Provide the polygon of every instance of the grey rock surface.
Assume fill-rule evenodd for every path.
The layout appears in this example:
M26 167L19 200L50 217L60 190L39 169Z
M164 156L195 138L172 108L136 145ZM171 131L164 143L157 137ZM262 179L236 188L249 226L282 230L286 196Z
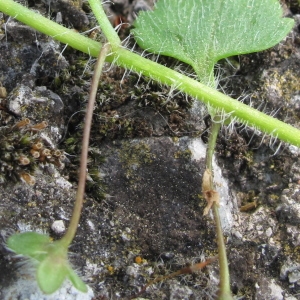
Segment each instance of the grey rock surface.
M202 104L192 106L192 100L181 94L171 97L171 90L114 66L105 73L99 86L92 130L86 194L80 225L70 251L70 260L80 275L91 288L87 295L76 296L68 283L53 299L93 299L123 299L137 293L154 277L171 273L216 254L215 227L211 216L203 217L202 212L206 204L201 195L201 183L204 164L205 145L210 121ZM14 232L33 231L48 233L54 239L60 238L60 232L50 229L54 221L61 220L67 226L71 215L76 191L78 163L84 110L90 85L91 74L89 57L67 48L62 54L64 46L1 14L0 50L0 84L6 88L8 97L0 99L1 142L7 137L7 133L23 118L30 118L33 125L45 120L49 125L37 135L51 150L60 149L64 158L59 163L34 161L34 170L29 170L35 178L35 185L29 185L6 172L4 181L0 185L0 231L3 242L0 246L0 291L2 299L43 299L36 285L31 286L32 276L23 275L18 263L23 261L11 254L5 247L5 239ZM298 299L300 291L299 262L300 210L299 204L300 152L295 146L280 145L277 140L260 134L254 130L238 124L230 130L225 127L219 136L214 165L217 188L221 195L222 224L225 231L233 293L239 299ZM226 79L226 92L237 98L244 94L244 101L290 123L299 127L299 12L291 2L286 0L286 10L298 23L289 37L278 46L258 54L240 56L238 71L223 61L224 74L236 74ZM214 263L203 272L174 278L153 286L140 296L146 299L214 299L218 282L218 264ZM55 1L54 5L35 4L34 8L47 15L50 9L54 17L58 14L65 26L73 26L83 31L89 28L86 13L64 1ZM135 18L135 12L152 7L151 1L115 1L106 5L116 19L120 14L129 22ZM0 149L1 177L8 166L1 144ZM126 35L126 29L120 28L120 35ZM17 172L24 169L18 166Z

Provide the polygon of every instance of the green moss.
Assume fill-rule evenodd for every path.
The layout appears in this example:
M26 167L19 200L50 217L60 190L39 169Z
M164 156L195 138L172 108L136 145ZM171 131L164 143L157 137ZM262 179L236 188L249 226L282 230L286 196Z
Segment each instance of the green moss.
M106 186L103 180L103 177L101 173L101 165L105 162L105 158L100 151L99 147L90 146L89 148L87 169L88 169L86 184L86 191L89 195L91 197L98 201L100 201L104 199L106 195ZM80 132L78 132L71 137L65 140L64 144L66 148L66 152L71 155L72 158L68 167L68 175L71 180L78 181L78 170L80 162L81 142L82 137Z
M286 243L284 244L283 245L283 253L287 256L291 257L291 259L296 261L299 262L300 262L300 246L296 246Z
M132 144L128 142L124 142L126 143L123 143L121 148L119 152L119 155L125 175L128 179L137 179L136 171L141 165L150 164L151 164L154 157L154 154L152 154L149 145L143 142L141 142L137 144Z
M190 160L189 159L191 158L192 154L191 150L187 149L182 151L177 151L174 153L174 157L175 159L182 158Z
M288 70L281 74L277 71L271 74L269 80L267 80L266 84L275 84L278 95L286 101L289 102L292 96L293 96L298 93L299 93L300 87L300 83L299 78L292 70L288 69Z
M247 161L247 165L250 166L252 166L254 163L254 155L253 151L249 150L246 150L244 153L243 158Z
M0 179L0 183L3 183L10 179L14 181L21 179L32 186L35 183L34 172L37 167L41 164L50 163L60 167L63 165L64 154L57 149L51 149L41 134L42 129L36 129L43 123L32 125L29 119L24 119L10 126L6 126L0 127L0 134L1 138L0 143L0 168L1 172Z

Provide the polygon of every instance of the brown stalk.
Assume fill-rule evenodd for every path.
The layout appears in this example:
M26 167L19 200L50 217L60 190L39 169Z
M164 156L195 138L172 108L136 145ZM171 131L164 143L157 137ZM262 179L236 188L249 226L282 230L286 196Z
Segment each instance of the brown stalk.
M96 97L97 90L98 84L106 57L110 51L110 44L105 44L102 48L100 52L96 63L92 80L91 89L87 106L85 117L82 145L81 155L80 162L79 179L75 203L71 220L65 236L61 239L61 243L66 247L70 245L76 233L77 227L79 223L83 202L85 188L87 163L89 141L90 135L90 131L92 122L93 110Z

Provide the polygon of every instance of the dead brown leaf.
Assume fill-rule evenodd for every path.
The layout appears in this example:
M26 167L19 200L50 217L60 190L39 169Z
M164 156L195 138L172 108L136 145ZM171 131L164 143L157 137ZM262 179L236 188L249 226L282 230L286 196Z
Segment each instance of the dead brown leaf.
M204 210L203 215L207 215L207 214L215 202L218 207L219 205L219 199L220 201L219 193L211 188L213 187L212 183L212 175L210 170L208 169L206 169L203 175L202 186L202 191L203 195L207 202L207 205Z

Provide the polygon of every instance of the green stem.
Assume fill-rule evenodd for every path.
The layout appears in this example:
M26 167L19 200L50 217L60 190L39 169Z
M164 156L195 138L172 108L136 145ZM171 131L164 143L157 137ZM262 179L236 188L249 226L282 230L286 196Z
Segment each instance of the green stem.
M106 57L110 51L110 45L106 43L102 48L99 54L94 70L91 87L85 118L83 135L82 144L81 156L80 161L80 168L79 179L75 203L71 220L67 231L63 238L61 239L61 243L67 248L71 243L76 233L77 227L79 223L83 202L85 188L87 163L89 141L90 135L90 130L92 122L93 110L97 92L98 84Z
M114 50L115 47L121 45L121 41L118 35L112 26L103 9L102 3L101 2L103 1L97 0L88 0L91 8L97 20L101 27L101 29L107 39L110 43L111 44L111 48Z
M212 208L214 217L214 219L216 226L217 239L218 251L219 262L220 280L218 299L219 300L233 300L230 287L230 277L227 258L226 249L221 223L219 212L219 208L214 204Z
M219 262L220 278L220 282L218 300L233 300L231 293L230 286L230 278L226 250L219 212L217 205L213 204L212 209L216 225L216 229L218 250ZM210 189L215 190L213 179L213 170L212 163L218 134L222 125L222 117L217 112L213 119L208 142L206 153L206 169L209 169L210 173L212 174L210 184Z
M210 130L208 143L206 153L206 168L210 170L212 175L212 164L213 156L215 151L216 143L219 132L221 128L222 122L221 124L220 120L212 120L212 126ZM218 116L214 117L219 119L219 117ZM213 185L212 188L213 190Z
M300 145L300 130L293 127L292 126L267 115L249 106L231 98L229 96L225 95L220 92L186 76L154 62L145 59L139 55L132 53L125 49L119 49L115 55L116 57L116 63L122 66L135 71L169 86L173 86L191 96L231 116L231 118L236 118L236 121L245 123L246 125L251 126L261 131L276 137L283 141L287 142L299 147Z
M60 41L71 46L71 47L93 56L97 57L102 46L99 42L94 41L84 36L73 30L64 27L21 5L11 0L0 0L0 11L10 16L51 37L56 40Z
M238 121L242 122L259 130L296 146L300 147L300 130L256 110L248 106L194 80L186 76L120 47L114 47L114 53L105 59L109 62L114 62L123 67L135 71L169 86L174 86L183 92L202 101L211 106L223 111ZM63 27L48 19L31 11L19 4L11 0L2 0L0 3L0 11L1 11L34 28L76 49L96 57L98 55L101 44Z

